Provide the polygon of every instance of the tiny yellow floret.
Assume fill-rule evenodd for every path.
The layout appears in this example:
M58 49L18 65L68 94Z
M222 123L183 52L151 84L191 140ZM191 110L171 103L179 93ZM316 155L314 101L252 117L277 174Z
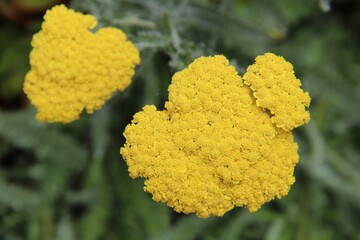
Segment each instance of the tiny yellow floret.
M235 206L245 206L252 212L257 210L265 203L275 198L286 196L295 179L293 173L299 157L297 152L298 146L293 140L292 132L278 127L272 122L270 114L257 105L251 88L245 84L235 69L223 55L208 57L201 57L197 59L185 69L175 74L169 87L169 99L162 111L157 110L153 105L145 106L142 111L136 113L131 123L126 128L124 134L126 142L120 151L128 166L131 178L145 177L145 191L150 192L154 200L164 202L178 212L195 213L200 217L221 216Z
M67 123L78 119L81 112L85 109L90 113L102 107L106 100L110 98L113 92L123 90L131 83L131 79L134 74L134 66L140 62L139 51L131 42L126 40L126 36L121 30L114 28L102 28L94 33L90 31L97 25L96 17L76 12L63 5L59 5L46 12L41 31L34 35L32 42L32 50L30 56L31 69L26 76L24 86L24 91L32 103L38 110L37 116L38 121L59 122Z
M293 69L293 66L282 57L269 53L265 54L257 57L254 64L248 67L246 73L243 78L245 83L253 90L257 105L262 108L269 111L273 115L271 118L272 122L278 127L282 128L285 130L291 130L306 123L311 119L308 111L304 108L310 106L310 99L309 94L300 88L301 84L300 80L295 77Z

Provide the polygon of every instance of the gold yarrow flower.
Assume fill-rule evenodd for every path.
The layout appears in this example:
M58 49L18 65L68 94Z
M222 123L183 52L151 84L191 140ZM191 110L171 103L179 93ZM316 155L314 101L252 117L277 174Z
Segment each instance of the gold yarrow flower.
M178 212L195 213L200 217L221 216L235 206L245 206L253 213L265 203L275 198L286 196L295 179L293 173L299 157L297 151L298 147L294 140L289 126L295 127L310 120L304 117L301 123L296 116L293 121L275 123L273 119L279 109L282 117L291 117L295 114L307 116L304 106L301 110L299 102L307 106L310 99L307 94L300 94L301 90L290 66L283 58L276 58L278 69L268 62L276 55L266 53L264 58L258 57L255 65L259 70L249 66L246 84L224 56L202 57L197 59L185 69L175 74L169 87L169 99L162 111L157 110L153 105L145 106L142 111L136 113L131 123L125 129L126 142L120 151L128 166L131 178L145 177L145 191L150 192L154 200L164 202ZM271 93L265 94L267 100L272 97L276 106L270 109L273 114L256 101L264 97L253 90L268 81L289 94L296 93L297 97L288 102L289 95L285 97L283 102L276 98L285 94ZM260 80L265 82L257 85ZM261 78L254 75L261 74ZM247 83L255 87L250 88Z
M67 123L78 119L81 112L85 109L90 113L102 107L106 100L110 98L113 92L123 90L131 83L131 79L134 74L134 66L140 63L139 52L133 44L126 39L126 35L119 29L109 27L100 29L94 33L89 30L96 28L97 22L94 16L76 12L63 5L58 5L47 11L43 22L41 31L34 35L32 42L32 50L30 56L31 69L25 79L24 90L31 102L38 110L37 117L38 121L59 122Z
M283 57L277 56L271 53L256 57L256 63L248 67L247 71L243 78L245 84L249 85L253 91L257 106L269 110L272 115L271 120L276 126L285 130L291 130L294 128L302 125L310 120L309 112L304 110L304 109L310 105L310 98L307 92L302 91L300 80L296 78L293 71L293 67L289 62L285 61Z

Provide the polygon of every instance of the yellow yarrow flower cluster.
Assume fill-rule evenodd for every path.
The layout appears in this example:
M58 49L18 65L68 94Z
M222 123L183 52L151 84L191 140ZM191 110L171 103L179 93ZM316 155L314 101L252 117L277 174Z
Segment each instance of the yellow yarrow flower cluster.
M305 107L309 107L310 103L310 96L300 88L301 84L300 80L295 77L293 69L293 66L282 57L267 52L267 54L257 57L255 64L249 66L246 73L243 78L245 83L254 91L257 106L269 110L272 115L271 120L276 126L284 129L285 130L290 130L306 123L311 119L308 111L305 111Z
M263 204L277 197L280 198L286 195L295 180L293 174L294 168L298 161L297 145L293 140L292 133L276 126L268 112L257 105L253 90L245 84L235 69L224 56L199 57L187 68L175 74L169 87L169 100L162 111L157 110L155 106L144 106L143 111L136 113L131 123L126 128L124 134L126 142L120 151L128 166L131 178L145 177L145 190L151 193L155 201L165 202L177 212L195 213L200 217L221 216L235 206L245 206L252 212L257 210ZM272 76L277 74L271 67L267 73L270 81ZM286 86L293 83L284 78L279 86ZM297 102L289 103L284 106L292 110ZM266 67L267 63L258 63L259 67Z
M90 31L98 24L94 16L75 12L60 4L47 11L42 26L42 30L33 37L32 44L33 49L30 56L31 71L27 74L24 85L24 90L28 97L38 110L37 119L42 121L67 123L78 119L81 112L85 109L90 113L102 107L106 100L110 98L112 93L118 90L123 90L131 83L131 79L134 74L134 66L140 62L139 51L131 42L126 40L126 36L121 30L109 27L100 29L94 33Z

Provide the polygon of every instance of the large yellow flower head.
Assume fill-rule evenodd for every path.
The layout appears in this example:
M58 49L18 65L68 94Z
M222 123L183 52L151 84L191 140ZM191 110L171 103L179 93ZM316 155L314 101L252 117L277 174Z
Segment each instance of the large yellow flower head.
M58 5L47 11L41 31L34 36L32 42L33 49L30 55L31 70L25 77L24 90L28 97L38 110L37 119L41 121L68 123L77 119L84 108L90 113L99 108L110 98L112 93L118 90L123 90L131 83L131 79L134 74L134 66L140 62L139 51L131 42L126 40L126 36L121 30L114 28L103 28L94 33L90 31L97 25L95 17L91 15L85 15L66 8L64 5Z
M293 170L298 161L297 147L291 132L278 127L272 121L272 114L256 104L254 92L242 79L224 56L199 57L187 68L175 74L169 87L169 99L163 111L158 111L155 106L146 106L134 116L132 123L127 126L125 131L126 143L120 151L128 166L131 177L145 177L145 190L152 194L154 200L165 202L178 212L195 213L200 217L221 216L235 206L245 206L252 212L257 210L263 204L277 197L280 198L286 195L294 181ZM292 81L284 78L281 86L294 85ZM264 81L276 73L269 69L267 76L263 75ZM293 108L295 103L286 103L285 107Z

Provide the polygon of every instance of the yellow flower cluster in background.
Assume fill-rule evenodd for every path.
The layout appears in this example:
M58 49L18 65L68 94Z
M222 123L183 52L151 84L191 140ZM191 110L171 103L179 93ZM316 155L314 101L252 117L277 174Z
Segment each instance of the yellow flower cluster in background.
M294 168L298 161L297 145L293 140L292 133L289 129L306 122L306 113L299 105L308 105L308 99L299 93L299 82L293 78L291 65L282 58L276 58L276 63L272 62L273 55L258 57L255 67L249 67L246 85L235 69L224 56L202 57L197 59L185 69L175 74L169 87L169 100L165 105L165 110L158 111L154 105L144 107L142 111L137 113L125 130L126 143L120 151L128 166L131 178L145 177L145 190L151 193L155 201L161 201L166 203L178 212L195 213L200 217L221 216L235 206L245 206L252 212L276 197L280 198L286 195L295 180L293 174ZM272 92L259 93L254 89L261 89L261 85L266 85L268 81L282 91ZM265 105L261 101L267 102L272 96L275 105ZM269 113L268 109L279 115L279 119L272 120L275 116ZM283 119L290 116L289 121ZM261 73L261 78L255 76ZM291 97L294 92L295 98Z
M58 5L47 11L41 31L34 36L32 42L33 49L30 56L31 71L27 74L24 85L24 90L31 102L38 109L37 120L42 121L67 123L78 119L81 112L85 109L90 113L99 108L110 98L112 93L118 90L123 90L131 83L131 79L134 74L134 66L140 62L139 51L131 42L126 40L126 36L121 30L113 28L103 28L94 33L90 31L97 25L95 17L91 15L85 15L66 8L64 5Z
M308 111L305 111L305 107L309 107L310 103L310 96L300 88L301 84L300 80L295 77L292 66L289 62L285 61L283 57L277 56L271 53L268 53L257 57L255 64L249 66L246 73L243 78L245 83L254 91L254 96L256 99L256 104L261 108L269 110L272 115L271 120L276 126L284 129L285 130L290 130L306 123L311 119Z

